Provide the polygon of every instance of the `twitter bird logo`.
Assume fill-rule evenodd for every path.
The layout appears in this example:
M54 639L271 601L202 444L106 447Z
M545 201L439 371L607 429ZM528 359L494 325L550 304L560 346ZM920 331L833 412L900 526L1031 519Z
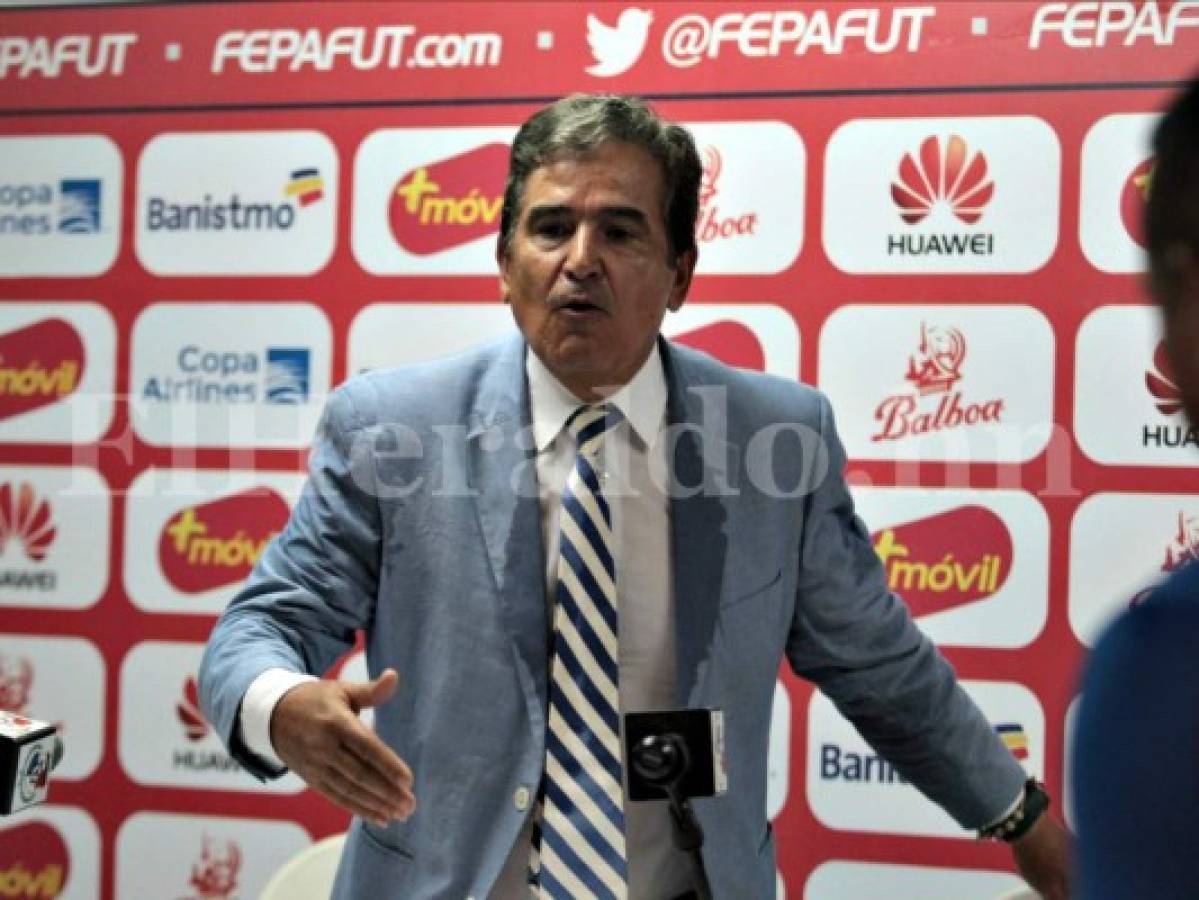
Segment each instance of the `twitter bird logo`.
M636 8L629 8L620 13L616 26L609 26L592 14L587 15L587 40L596 63L585 70L590 74L602 77L616 76L630 69L639 60L647 41L652 15L649 11Z

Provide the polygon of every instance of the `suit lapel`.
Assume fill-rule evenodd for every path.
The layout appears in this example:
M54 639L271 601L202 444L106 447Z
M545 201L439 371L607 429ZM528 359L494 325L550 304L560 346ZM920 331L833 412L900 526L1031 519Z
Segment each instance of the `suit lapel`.
M515 337L501 351L495 363L482 376L467 431L470 484L475 491L478 516L507 629L515 645L519 672L529 706L530 719L538 739L544 732L544 712L547 702L547 625L544 556L535 465L524 363L525 343Z
M719 605L728 540L726 525L728 513L716 481L711 480L717 468L704 462L704 441L710 456L720 460L726 451L719 441L727 440L727 421L713 421L715 411L724 409L723 403L704 409L703 392L694 388L714 390L718 386L702 384L700 377L666 341L660 341L669 389L667 416L671 440L666 452L673 450L672 468L674 488L671 503L672 571L675 604L676 666L676 702L681 706L689 705L704 672L700 671L710 651Z

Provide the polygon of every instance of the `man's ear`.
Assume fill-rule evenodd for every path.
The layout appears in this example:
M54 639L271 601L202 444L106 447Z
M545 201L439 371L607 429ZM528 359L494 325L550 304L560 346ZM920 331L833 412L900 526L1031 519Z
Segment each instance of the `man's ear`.
M693 247L680 253L675 262L675 275L667 308L673 312L678 310L683 304L689 291L698 257L696 248Z
M497 239L495 251L495 255L500 278L501 298L502 302L506 304L509 302L510 292L508 281L508 258L503 240Z

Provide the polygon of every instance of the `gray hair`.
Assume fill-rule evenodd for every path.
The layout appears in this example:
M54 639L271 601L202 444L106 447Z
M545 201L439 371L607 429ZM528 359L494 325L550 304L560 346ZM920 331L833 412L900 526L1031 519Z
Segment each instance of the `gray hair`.
M583 158L606 142L617 141L641 147L660 164L663 183L663 219L673 261L679 254L694 249L702 167L693 138L685 128L665 121L640 99L621 95L572 94L538 111L521 126L512 145L502 207L499 239L500 255L507 255L529 175L536 169L561 158Z

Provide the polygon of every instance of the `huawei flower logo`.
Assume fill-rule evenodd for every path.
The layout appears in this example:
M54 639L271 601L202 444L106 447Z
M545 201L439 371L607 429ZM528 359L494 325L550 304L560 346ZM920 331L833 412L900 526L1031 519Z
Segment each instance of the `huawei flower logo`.
M0 485L0 553L4 552L11 539L20 542L26 556L36 563L44 559L55 537L57 528L52 520L52 512L48 501L37 496L32 485L24 481L14 489L14 484L6 483Z
M193 742L201 740L206 737L210 729L200 710L197 683L194 676L189 676L184 684L183 697L176 705L176 713L188 739Z
M1167 353L1164 341L1160 341L1154 353L1153 362L1154 369L1145 372L1146 388L1154 399L1159 412L1168 416L1182 411L1181 392L1177 385Z
M909 224L916 224L929 216L938 204L946 204L958 219L967 224L974 224L980 219L994 192L994 183L989 180L986 158L979 152L970 152L963 138L950 134L943 149L940 137L930 136L923 141L917 154L907 153L900 162L897 181L892 182L891 193L903 220Z

